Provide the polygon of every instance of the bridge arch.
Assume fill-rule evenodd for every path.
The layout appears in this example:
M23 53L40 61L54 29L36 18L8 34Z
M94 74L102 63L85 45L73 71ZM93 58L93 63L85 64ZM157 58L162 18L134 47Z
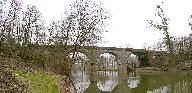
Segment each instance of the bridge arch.
M86 52L76 51L78 52L70 53L68 54L69 58L72 58L74 55L74 59L75 59L80 61L84 59L85 60L89 60L88 54L84 53Z
M127 58L127 64L131 65L131 67L135 68L139 67L140 63L139 62L138 56L133 53L131 53Z
M101 70L117 70L118 68L117 55L113 53L107 53L109 52L101 54L100 55L100 56L98 64L98 69Z
M82 54L87 57L86 58L90 63L94 58L98 58L95 56L97 55L93 53L96 51L92 51L88 49L79 49L79 50L69 53L69 55L75 53Z
M99 54L100 58L102 54L107 54L107 53L111 55L115 56L115 58L116 62L119 57L120 56L116 53L112 52L102 52Z

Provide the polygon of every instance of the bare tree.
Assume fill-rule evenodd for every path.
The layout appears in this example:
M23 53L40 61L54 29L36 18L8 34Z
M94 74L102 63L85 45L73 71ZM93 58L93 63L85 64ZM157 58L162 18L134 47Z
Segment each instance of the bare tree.
M45 34L44 30L45 32L44 21L42 19L42 15L39 10L38 10L36 6L30 5L29 6L28 4L27 9L26 11L23 11L22 23L20 32L21 32L20 34L22 38L22 42L25 44L32 43L38 43L36 44L40 43L41 39L44 35Z
M97 43L101 40L102 34L105 31L106 21L109 17L109 15L107 11L103 8L102 3L98 1L88 0L76 0L72 5L71 3L70 7L69 11L66 11L65 14L66 16L62 19L59 21L55 21L53 24L56 26L53 26L56 33L55 33L54 37L59 36L62 42L63 42L67 45L74 45L75 47L83 45L93 45ZM53 35L52 32L51 35Z
M19 0L10 0L8 3L8 0L5 4L5 2L1 3L2 10L1 8L0 12L1 11L0 15L1 15L0 29L1 33L1 41L3 41L3 42L15 37L16 35L17 28L20 20L20 16L22 8L22 2Z
M165 36L163 39L165 40L163 41L165 45L166 49L167 50L169 55L166 57L166 63L165 61L166 66L172 66L174 65L174 61L175 61L173 57L174 57L173 52L173 45L172 38L174 37L171 37L169 31L168 32L169 26L168 28L169 24L169 18L165 16L165 14L163 8L159 5L157 5L156 13L155 16L157 16L160 20L160 22L156 21L158 22L151 20L147 20L151 27L153 27L160 31L163 31L163 33ZM163 2L162 3L163 5Z
M76 56L78 51L81 47L79 46L90 45L94 45L101 41L102 35L102 33L105 32L105 28L107 19L109 19L109 13L103 8L102 3L97 0L93 1L94 0L77 0L71 4L69 10L64 13L65 15L62 19L55 21L54 20L50 26L49 31L50 34L49 41L50 44L60 44L64 46L65 47L61 47L66 49L64 50L69 52L67 53L73 53L72 58L73 59L75 59ZM70 49L71 50L67 49L69 45L71 45L73 46L70 46Z
M167 50L168 50L170 54L173 54L173 50L172 39L171 41L172 37L171 38L170 33L168 31L169 27L168 29L169 22L168 24L169 19L170 18L166 17L163 9L160 5L157 5L157 7L156 11L157 11L155 15L155 16L159 17L161 21L159 22L155 22L152 20L147 20L151 27L155 27L157 30L162 31L163 31L164 36L165 34L164 40L165 38L165 45L167 46Z

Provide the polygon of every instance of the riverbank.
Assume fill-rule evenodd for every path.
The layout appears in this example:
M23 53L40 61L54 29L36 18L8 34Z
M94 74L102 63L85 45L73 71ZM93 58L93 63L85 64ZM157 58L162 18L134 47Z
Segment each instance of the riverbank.
M152 67L146 67L144 68L134 68L135 73L136 72L138 72L143 73L141 72L150 73L157 72L161 72L163 71L158 68Z
M1 67L0 76L0 93L8 93L12 92L13 93L17 93L22 91L22 93L70 93L70 87L68 82L66 78L65 80L64 77L59 75L54 74L54 73L42 70L35 70L27 71L19 69L12 69L8 67Z
M47 73L44 71L37 71L35 70L31 72L24 72L21 70L14 70L13 73L14 74L18 77L24 78L25 79L30 82L32 88L31 89L33 90L30 90L34 93L59 93L58 89L57 78L55 75L48 73Z
M13 71L15 75L18 75L16 76L21 77L29 81L30 83L31 81L32 90L30 90L34 93L70 93L71 89L70 91L70 87L69 83L70 84L63 76L54 74L53 72L43 71L45 70L35 70L31 72L25 72L16 70L14 71Z
M141 73L148 73L161 72L166 72L179 71L191 71L191 69L192 67L188 67L178 68L172 68L164 67L160 68L154 67L143 67L141 68L134 68L133 71Z

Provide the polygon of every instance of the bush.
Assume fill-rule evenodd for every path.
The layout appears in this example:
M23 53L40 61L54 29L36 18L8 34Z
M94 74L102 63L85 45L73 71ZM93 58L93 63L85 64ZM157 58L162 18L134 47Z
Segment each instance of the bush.
M24 93L28 93L29 92L29 88L27 84L27 83L13 75L9 68L10 67L5 66L1 66L0 69L0 93L22 93L20 92Z
M48 62L49 58L49 53L48 52L43 50L44 49L33 49L32 53L31 54L31 63L36 66L44 69L46 68L46 63Z

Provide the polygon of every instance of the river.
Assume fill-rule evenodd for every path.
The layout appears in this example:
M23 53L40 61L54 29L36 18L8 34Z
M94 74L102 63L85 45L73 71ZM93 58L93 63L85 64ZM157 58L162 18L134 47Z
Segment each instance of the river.
M116 71L98 71L93 74L89 74L84 71L79 70L75 72L74 82L78 93L192 93L192 72L177 71L173 72L162 72L144 73L139 73L131 72L127 74Z

